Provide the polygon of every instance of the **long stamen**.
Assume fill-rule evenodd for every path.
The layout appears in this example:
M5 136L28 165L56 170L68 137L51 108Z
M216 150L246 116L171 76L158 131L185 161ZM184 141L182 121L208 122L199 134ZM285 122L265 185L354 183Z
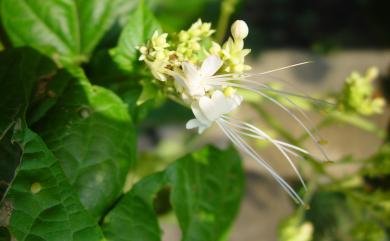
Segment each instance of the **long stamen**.
M302 62L300 63L294 64L279 68L270 70L268 71L263 72L254 74L251 76L262 75L267 74L278 71L287 69L303 65L308 64L313 62L310 61L304 61L306 62Z
M294 120L298 122L298 123L306 132L313 141L315 144L317 148L321 153L327 162L329 159L327 155L320 145L318 140L317 139L313 134L301 120L285 106L272 97L250 86L240 84L232 83L226 83L227 86L229 86L248 90L258 94L275 104L282 109L291 116Z
M310 126L314 126L312 121L306 114L302 109L302 108L289 98L288 96L300 97L314 102L321 103L329 105L334 105L328 102L317 100L306 95L299 95L292 93L275 89L265 84L252 80L244 78L237 78L235 79L225 78L215 78L212 84L215 85L223 85L232 86L232 84L240 85L234 81L247 83L256 85L258 88L247 85L247 89L252 91L256 90L255 93L259 88L263 91L266 90L278 93L282 95L286 101L296 108L298 111L309 124ZM318 136L318 139L322 139L320 135L315 128L312 128L312 136ZM330 160L329 159L324 152L320 150L324 156L326 160ZM319 146L316 144L318 149Z
M267 170L276 180L282 187L295 201L299 203L304 204L303 200L300 197L291 187L291 186L284 181L272 168L268 163L257 154L249 144L244 140L233 130L228 128L224 123L219 120L215 121L221 129L232 142L240 149L244 151L250 156Z
M246 79L248 78L244 76L229 77L220 77L220 75L218 75L213 78L209 78L208 81L209 84L215 86L228 85L231 83L241 82L255 85L263 90L273 92L280 94L284 96L289 96L301 98L310 101L314 103L323 105L334 106L334 104L326 101L317 99L309 96L305 94L299 94L283 90L276 89L264 83L259 83L257 78L257 80ZM263 82L271 82L273 77L271 76L267 76L267 79L263 80ZM277 79L280 81L282 80Z
M314 126L313 122L307 115L302 108L293 101L287 96L284 96L284 99L290 104L297 109L297 110L302 117L308 122L310 126ZM318 138L318 139L322 139L322 138L315 128L312 128L313 137L314 135L319 137ZM254 83L256 84L255 81ZM314 100L313 98L312 100Z
M306 185L303 179L298 170L291 159L288 155L283 147L282 147L277 143L268 135L264 132L259 129L248 123L243 122L236 120L234 120L245 126L247 126L260 136L264 138L273 144L282 154L287 160L294 171L298 177L306 191L307 189ZM236 125L233 123L222 120L223 121L230 125L236 126L236 127L240 128L240 125Z
M312 155L306 150L296 146L282 141L277 140L273 140L277 143L283 146L290 148L305 154L310 155ZM254 137L256 136L257 139L264 140L265 138L261 136L257 135L259 134L251 128L246 127L239 124L235 124L241 128L241 129L249 131L250 133L242 132L246 135ZM222 116L223 119L230 120L230 121L234 120L233 118L226 116ZM249 134L251 133L255 133L253 134ZM287 148L285 149L288 150Z
M236 76L245 77L258 76L267 74L282 70L283 70L295 67L306 64L313 63L309 61L304 61L306 62L303 62L286 66L275 69L270 70L258 73L248 74L234 74L236 73L230 74L223 74L217 76L228 77L238 77ZM213 78L212 76L211 78Z

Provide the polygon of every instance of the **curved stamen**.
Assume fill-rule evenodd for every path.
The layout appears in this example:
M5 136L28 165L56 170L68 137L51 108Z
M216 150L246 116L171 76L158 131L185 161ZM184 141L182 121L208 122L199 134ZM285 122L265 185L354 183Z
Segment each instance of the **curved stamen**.
M291 186L284 181L273 169L268 163L257 154L249 144L244 140L234 131L225 126L224 123L219 120L215 121L221 129L225 134L233 143L238 148L242 150L250 156L267 170L275 179L282 187L293 199L295 201L298 203L304 204L304 203L300 196L293 190Z
M306 132L313 141L318 149L327 161L329 161L329 159L327 155L320 145L318 140L317 139L313 134L301 120L285 106L272 97L252 87L240 84L232 83L226 83L227 86L229 86L248 90L256 93L262 96L282 109L291 116L294 120L298 122L298 123Z
M291 159L285 151L283 147L282 147L277 143L268 135L266 133L255 127L254 126L244 122L238 121L241 124L249 127L258 134L258 135L263 137L274 145L282 154L287 160L294 171L298 177L306 191L307 189L306 185L303 179L298 170ZM237 125L233 123L226 121L222 119L226 124L235 126L236 127L240 128L240 125Z

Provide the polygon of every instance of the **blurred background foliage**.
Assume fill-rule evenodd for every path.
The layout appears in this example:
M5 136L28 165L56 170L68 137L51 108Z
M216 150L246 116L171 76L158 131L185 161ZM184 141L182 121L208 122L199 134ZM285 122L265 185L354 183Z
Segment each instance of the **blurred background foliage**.
M355 126L383 139L383 145L371 157L363 158L350 155L323 165L308 157L300 166L307 178L309 190L302 193L308 206L296 206L294 212L280 224L278 236L280 241L387 241L390 236L390 142L389 131L378 127L370 120L371 115L379 114L386 110L385 99L389 100L390 92L389 73L379 73L377 69L373 68L364 73L356 71L345 77L344 87L340 91L325 94L321 92L321 98L335 104L331 105L299 99L298 105L306 111L325 113L323 119L316 124L316 130L342 123ZM224 21L231 15L231 19L245 19L250 27L250 34L246 43L257 55L268 49L292 47L311 51L317 54L326 54L351 48L367 48L388 49L390 45L390 36L388 16L390 1L384 0L348 0L344 1L330 0L268 0L264 1L254 0L146 0L147 4L153 11L165 32L170 32L184 29L199 18L223 29ZM128 19L129 13L137 6L138 1L120 1L116 21L99 43L89 62L83 64L86 74L92 83L101 85L115 91L128 105L128 109L137 125L139 136L144 136L146 144L140 139L140 146L144 144L154 148L141 149L136 170L127 181L125 190L129 190L139 180L146 175L163 170L174 160L197 146L197 136L189 132L179 137L179 141L167 138L157 130L163 127L182 124L192 116L187 109L165 98L154 85L144 82L139 83L130 80L141 78L146 70L140 65L141 70L129 76L119 69L110 57L109 50L117 45L120 34ZM280 136L293 144L300 145L307 139L307 135L293 137L280 121L267 114L261 105L263 100L254 98L251 105L263 119L274 136ZM336 166L351 163L359 166L356 172L340 177L334 177L327 169L328 165ZM171 209L165 198L160 198L153 204L163 210ZM9 41L1 28L0 51L9 45ZM262 143L257 146L261 148L267 147ZM227 18L221 19L221 15L226 14Z
M378 149L377 153L368 158L362 158L349 155L330 164L335 168L339 165L351 163L360 167L355 173L341 177L335 177L323 166L313 160L300 165L309 165L308 177L309 191L304 195L309 207L297 207L293 214L280 224L279 233L279 240L286 241L385 241L390 239L390 153L387 130L378 127L367 117L384 112L384 97L389 96L389 73L378 73L378 69L372 68L365 73L352 72L350 76L345 76L345 83L342 90L320 97L337 104L333 106L323 105L303 100L298 101L299 105L307 111L322 111L326 113L324 119L316 126L318 130L330 126L342 123L355 126L383 138L383 146ZM283 48L294 48L305 49L320 55L348 49L388 49L390 45L390 35L387 12L390 7L390 2L385 0L372 1L368 0L329 1L295 0L270 0L266 1L246 0L242 1L224 1L236 7L231 19L245 19L250 27L250 33L246 44L256 54L268 49ZM224 3L215 0L177 1L172 0L161 3L157 1L149 1L164 29L169 30L179 30L187 27L197 18L217 24L220 10L224 8ZM165 120L169 123L178 123L188 118L185 111L179 114L181 107L169 102L156 111L152 111L146 122L146 126L155 126L156 117L166 116L167 112L173 113ZM186 148L167 140L158 144L155 154L160 159L170 159L171 155L180 155ZM307 137L294 138L270 116L266 122L276 136L281 136L295 144L302 144ZM260 116L264 117L266 111L261 108L260 100L255 98L253 102ZM188 144L195 142L188 141L184 144L188 149ZM189 141L193 137L187 137Z
M324 118L316 127L319 131L323 128L342 123L355 126L383 138L384 143L372 157L361 159L349 155L328 165L337 166L352 162L360 167L355 173L340 178L332 176L325 167L314 160L301 164L303 169L310 169L307 180L310 189L307 193L303 193L309 207L297 207L293 214L280 224L279 233L279 241L389 241L390 223L390 143L386 142L388 135L387 131L377 127L366 117L383 112L384 99L379 96L389 96L388 73L378 73L378 69L372 68L365 73L352 72L349 77L345 76L345 84L342 90L319 97L338 104L332 106L319 104L297 98L299 106L307 111L321 111L325 113ZM386 49L390 47L390 35L387 12L390 7L390 2L385 0L372 1L368 0L327 1L297 0L269 0L265 1L251 0L236 1L232 0L221 1L217 0L148 0L148 4L152 8L164 31L170 32L184 29L199 18L212 22L215 27L221 24L220 16L224 11L231 15L231 19L245 19L250 27L250 34L245 44L256 54L260 54L263 50L279 48L294 48L305 49L320 55L347 49ZM182 123L189 118L189 111L171 101L156 101L148 99L143 105L146 109L151 110L147 116L140 114L139 120L143 119L141 129L156 148L140 153L143 164L138 166L139 177L164 169L173 160L196 146L196 136L188 133L178 141L165 138L156 130L156 126L172 125ZM261 105L262 100L254 97L253 106L261 117L266 120L271 132L276 136L281 136L296 145L302 144L308 137L304 135L296 138L289 134L278 121L268 115ZM156 159L160 160L160 165L154 165ZM258 147L265 148L262 142ZM379 90L378 83L383 87Z

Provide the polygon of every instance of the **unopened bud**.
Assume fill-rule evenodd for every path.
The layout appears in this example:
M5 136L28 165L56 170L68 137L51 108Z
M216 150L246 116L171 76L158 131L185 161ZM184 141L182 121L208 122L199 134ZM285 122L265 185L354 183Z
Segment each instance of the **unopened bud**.
M247 24L242 20L237 20L232 24L231 29L231 31L232 35L235 40L241 40L246 38L248 34L249 30Z

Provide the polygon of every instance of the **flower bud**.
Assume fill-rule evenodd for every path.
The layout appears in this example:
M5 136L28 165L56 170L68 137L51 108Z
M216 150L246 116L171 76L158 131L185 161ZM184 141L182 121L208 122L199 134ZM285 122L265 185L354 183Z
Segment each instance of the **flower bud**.
M231 31L232 35L235 40L242 40L246 38L249 32L247 24L242 20L237 20L232 24L231 29Z

